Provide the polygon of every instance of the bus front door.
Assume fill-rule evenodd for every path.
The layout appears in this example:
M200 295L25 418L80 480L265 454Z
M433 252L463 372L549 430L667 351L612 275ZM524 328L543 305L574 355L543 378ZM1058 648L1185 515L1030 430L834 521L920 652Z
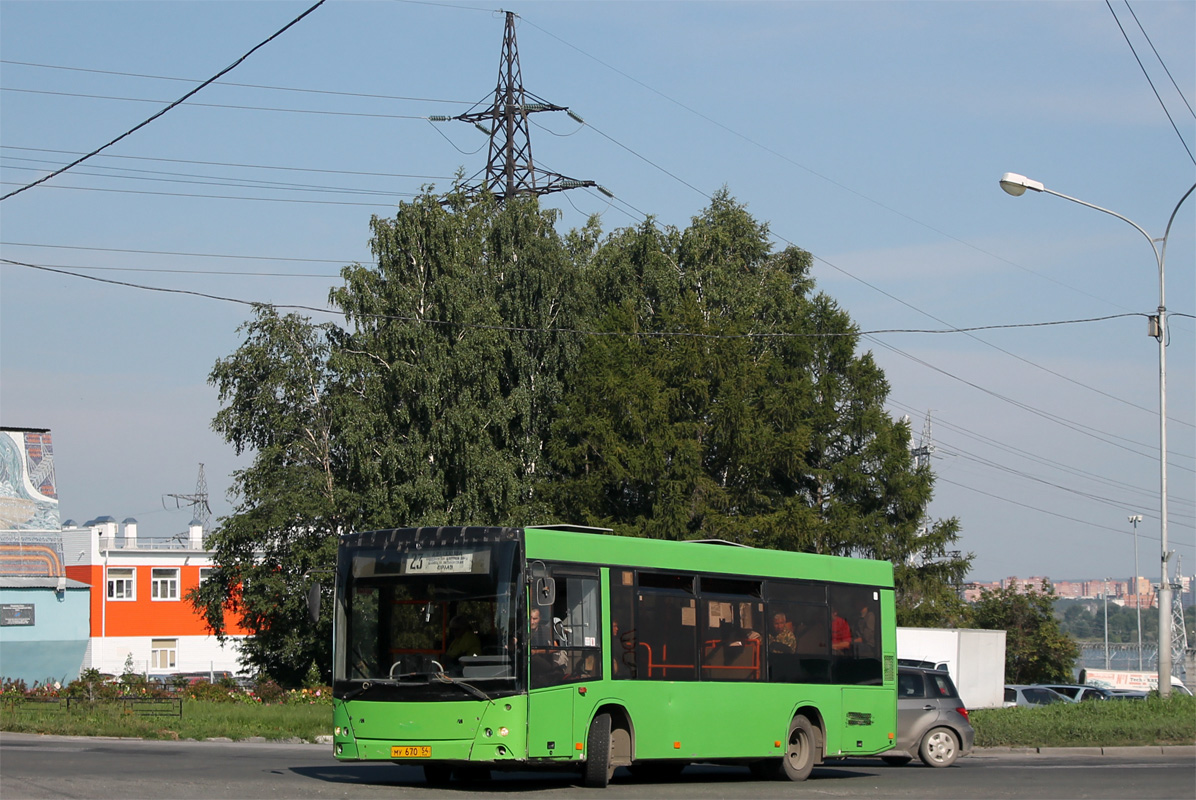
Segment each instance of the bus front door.
M562 686L531 691L528 700L528 758L572 758L577 750L573 735L574 698L578 688L574 686Z

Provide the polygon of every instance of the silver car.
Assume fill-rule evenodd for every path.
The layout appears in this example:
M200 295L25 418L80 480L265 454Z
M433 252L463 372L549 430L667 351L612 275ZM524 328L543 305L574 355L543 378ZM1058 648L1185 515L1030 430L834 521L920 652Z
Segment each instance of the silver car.
M945 767L973 751L974 731L968 719L968 713L948 673L944 671L902 666L898 669L897 732L895 748L881 757L884 762L897 766L908 764L916 753L926 766Z
M1107 699L1114 694L1111 690L1096 686L1072 684L1042 684L1040 685L1076 701L1103 700Z
M1049 705L1057 703L1072 703L1079 702L1044 686L1038 685L1005 685L1003 707L1032 707Z

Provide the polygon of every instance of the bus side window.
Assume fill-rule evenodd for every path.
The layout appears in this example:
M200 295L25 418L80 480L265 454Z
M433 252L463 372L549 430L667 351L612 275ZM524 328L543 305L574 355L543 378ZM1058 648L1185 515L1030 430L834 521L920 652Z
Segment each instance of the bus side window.
M833 586L830 590L830 604L834 614L832 625L833 670L835 682L843 684L876 685L883 682L881 662L879 625L880 609L878 591L870 587L850 586Z
M599 581L595 570L593 576L578 575L575 570L565 571L553 570L557 591L554 605L540 609L541 621L539 627L543 629L538 642L532 642L532 687L550 686L597 678L601 672L600 605Z
M636 626L635 657L636 677L641 680L695 680L697 676L697 603L694 593L694 579L692 575L640 572L635 607Z

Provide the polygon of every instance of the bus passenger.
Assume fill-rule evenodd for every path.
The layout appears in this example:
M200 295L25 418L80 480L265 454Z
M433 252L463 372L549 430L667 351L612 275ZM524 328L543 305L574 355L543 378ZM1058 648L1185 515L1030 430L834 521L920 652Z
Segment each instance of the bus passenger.
M773 631L770 652L793 653L796 649L796 639L792 622L790 622L786 613L778 611L772 616L772 627Z
M846 655L851 645L852 639L852 635L849 623L841 616L836 608L832 607L831 611L832 615L831 627L832 637L832 649L833 653L841 655Z
M465 614L458 614L449 621L449 630L450 640L445 653L445 660L453 667L460 668L460 659L464 656L477 656L481 650L481 641L473 627L471 620Z
M542 614L541 609L537 607L533 607L529 613L530 631L530 644L534 647L538 646L545 647L553 645L552 633L549 625L541 623Z
M861 605L860 614L855 627L855 636L853 640L858 657L870 658L876 656L876 617L869 603L865 600Z

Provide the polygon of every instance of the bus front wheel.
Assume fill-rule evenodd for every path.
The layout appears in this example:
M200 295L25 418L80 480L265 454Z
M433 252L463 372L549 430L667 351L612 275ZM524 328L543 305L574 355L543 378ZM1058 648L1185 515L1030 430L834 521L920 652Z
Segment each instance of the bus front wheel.
M610 714L604 713L595 716L589 728L586 745L586 759L583 780L585 786L593 788L605 788L609 783L614 771L611 756L611 735L612 723Z
M812 725L805 716L798 715L792 721L789 727L786 751L780 762L779 777L793 781L805 781L811 773L815 759L816 736Z

